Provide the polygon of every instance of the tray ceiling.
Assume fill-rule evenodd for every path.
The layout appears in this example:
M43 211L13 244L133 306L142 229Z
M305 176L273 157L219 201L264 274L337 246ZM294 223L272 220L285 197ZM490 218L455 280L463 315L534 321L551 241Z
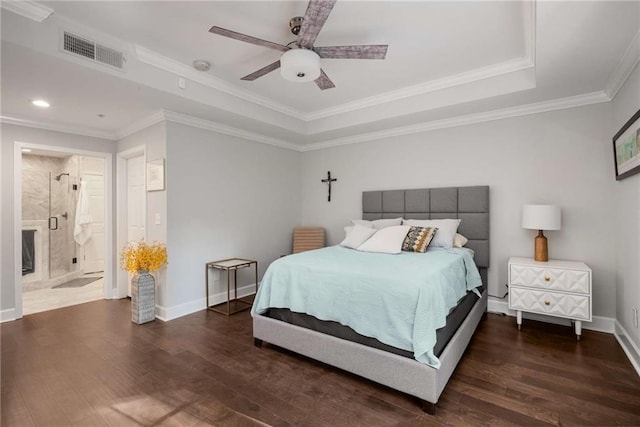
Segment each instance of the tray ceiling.
M242 1L42 2L54 12L40 21L6 9L2 9L2 116L83 127L115 137L133 123L163 109L238 128L299 146L358 135L370 124L379 131L467 114L585 95L599 103L611 95L616 72L637 60L634 45L639 44L640 2L442 2L338 1L315 45L388 44L387 60L322 59L322 66L337 87L322 92L312 83L291 83L275 72L249 83L239 78L277 60L280 52L208 33L213 24L285 45L294 39L287 26L290 17L304 15L306 1ZM116 71L66 54L58 47L61 30L68 30L126 53L125 71ZM36 93L53 98L51 111L34 111L25 101ZM202 73L190 66L195 58L210 61L212 70ZM186 89L178 87L179 79L184 79ZM105 114L99 121L94 115Z

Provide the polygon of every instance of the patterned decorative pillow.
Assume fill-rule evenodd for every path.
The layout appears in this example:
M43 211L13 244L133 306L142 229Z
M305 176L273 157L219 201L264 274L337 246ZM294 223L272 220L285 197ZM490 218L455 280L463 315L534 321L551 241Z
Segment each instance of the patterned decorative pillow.
M422 253L426 252L428 246L438 229L434 227L423 227L411 226L402 244L402 251L414 252L418 252Z

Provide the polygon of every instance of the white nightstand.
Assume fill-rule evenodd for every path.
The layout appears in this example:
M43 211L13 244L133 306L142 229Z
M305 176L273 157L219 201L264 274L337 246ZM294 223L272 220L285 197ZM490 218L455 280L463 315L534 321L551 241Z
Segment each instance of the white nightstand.
M509 308L517 311L517 326L521 328L523 311L528 312L571 319L575 321L575 330L578 340L580 340L582 321L592 321L591 307L592 303L592 278L591 269L585 264L581 262L553 260L546 262L538 262L528 258L521 258L511 257L508 264Z

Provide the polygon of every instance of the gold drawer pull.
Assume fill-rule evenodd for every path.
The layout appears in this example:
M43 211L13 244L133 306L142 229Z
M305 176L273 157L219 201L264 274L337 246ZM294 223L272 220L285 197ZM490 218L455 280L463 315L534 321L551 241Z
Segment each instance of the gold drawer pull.
M550 281L550 277L549 276L545 276L544 279L547 283L548 282Z
M545 300L544 304L548 306L550 305L550 301L549 300Z

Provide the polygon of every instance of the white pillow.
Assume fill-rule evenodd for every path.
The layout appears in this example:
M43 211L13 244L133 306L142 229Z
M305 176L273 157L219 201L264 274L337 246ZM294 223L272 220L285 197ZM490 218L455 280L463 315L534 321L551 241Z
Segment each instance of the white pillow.
M359 225L364 226L370 228L381 229L392 226L398 226L402 224L403 219L401 218L389 219L381 219L372 221L366 220L352 220L353 225Z
M391 254L396 254L401 253L402 245L407 234L411 226L397 225L399 226L390 226L377 231L367 240L356 249L360 251Z
M344 227L347 232L347 236L339 245L349 248L356 249L371 237L376 231L375 229L371 228L364 227L360 225L356 225L352 227ZM349 228L352 230L347 231L347 228Z
M354 226L352 225L353 226L348 226L344 227L345 237L346 239L346 235L347 237L349 233L353 230Z
M464 236L458 233L455 234L453 246L459 248L464 247L468 241L468 239Z
M434 219L430 220L407 220L403 221L403 225L426 227L436 227L438 230L435 235L430 244L431 247L443 247L449 249L453 248L454 239L461 220L459 219Z

